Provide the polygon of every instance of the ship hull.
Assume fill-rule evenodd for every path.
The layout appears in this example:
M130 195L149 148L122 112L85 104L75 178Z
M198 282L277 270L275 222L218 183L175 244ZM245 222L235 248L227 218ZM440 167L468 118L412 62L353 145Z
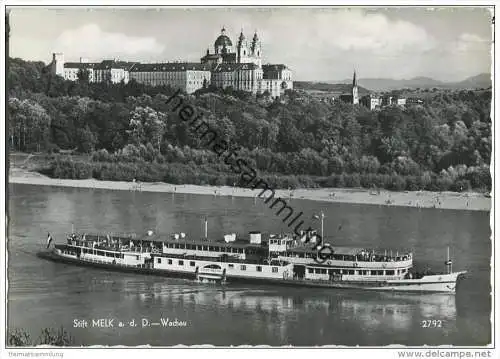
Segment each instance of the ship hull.
M384 281L328 281L304 279L263 278L256 276L241 276L226 274L225 279L231 283L237 282L263 284L275 284L287 286L345 289L352 289L378 291L425 293L445 293L454 294L456 290L457 280L466 272L456 272L454 273L424 276L418 279L408 279ZM111 271L124 272L140 274L191 279L197 279L197 273L144 267L140 266L128 266L109 263L82 260L61 255L51 251L37 252L39 258L61 263L103 269Z

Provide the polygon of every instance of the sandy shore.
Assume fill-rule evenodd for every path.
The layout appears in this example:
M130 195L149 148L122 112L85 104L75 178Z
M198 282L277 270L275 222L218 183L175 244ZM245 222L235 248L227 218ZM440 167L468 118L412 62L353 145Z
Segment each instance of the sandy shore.
M377 193L373 191L358 189L321 188L317 189L276 190L276 196L285 199L303 199L327 202L398 206L463 210L489 211L491 207L491 199L479 193L431 192L422 191L414 192L399 192L381 191ZM137 183L114 181L101 181L93 179L80 180L53 179L43 175L18 168L11 168L9 172L9 182L13 183L67 187L92 188L115 190L131 190L135 191L198 194L219 196L256 197L261 191L242 188L234 188L226 186L220 186L176 185L164 183Z

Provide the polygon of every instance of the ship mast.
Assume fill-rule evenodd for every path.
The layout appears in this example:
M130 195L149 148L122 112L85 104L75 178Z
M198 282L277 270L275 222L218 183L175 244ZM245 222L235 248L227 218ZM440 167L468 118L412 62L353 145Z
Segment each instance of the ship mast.
M321 222L321 240L324 241L324 220L325 216L323 210L322 212L321 210L320 215L314 215L313 218L315 219L319 219Z
M449 245L447 248L447 259L445 263L446 265L448 274L451 274L452 272L452 260L450 258L449 249Z

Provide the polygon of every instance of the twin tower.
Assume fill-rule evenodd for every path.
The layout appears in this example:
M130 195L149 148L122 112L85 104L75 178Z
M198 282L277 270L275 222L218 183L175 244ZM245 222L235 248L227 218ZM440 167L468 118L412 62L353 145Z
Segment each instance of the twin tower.
M236 46L234 48L232 41L226 34L225 28L222 28L221 33L214 42L214 52L212 55L207 48L207 53L202 59L203 63L209 62L220 63L252 63L256 65L260 68L262 67L262 58L261 43L256 32L255 32L251 41L247 41L242 30L238 38Z

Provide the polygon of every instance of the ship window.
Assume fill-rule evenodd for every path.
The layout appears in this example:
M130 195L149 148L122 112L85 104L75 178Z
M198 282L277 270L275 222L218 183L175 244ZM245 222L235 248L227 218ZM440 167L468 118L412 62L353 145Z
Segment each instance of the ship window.
M190 261L190 266L194 267L195 265L195 261Z
M160 264L161 262L161 258L157 258L157 263Z
M226 248L225 247L221 247L220 250L222 252L226 252Z
M231 269L234 268L234 264L230 264L227 266Z
M386 273L386 275L394 275L394 270L387 270Z
M208 250L208 246L203 246L203 250L206 251Z
M278 267L272 267L272 273L277 273L278 271Z
M325 269L321 269L321 274L326 274L327 272L327 270Z
M240 265L240 270L245 271L246 269L246 265Z
M333 269L329 269L328 272L329 275L331 275L335 272L334 271Z
M353 275L354 274L354 270L348 270L348 274Z
M172 265L170 264L172 264L172 259L168 259L168 264Z
M184 265L184 261L183 260L179 260L178 263L180 265Z
M241 253L239 254L243 253L243 249L239 248L238 251L238 253Z
M262 267L260 266L256 266L257 273L258 272L262 272Z
M308 268L308 273L314 273L314 269L312 268Z
M139 255L136 255L136 260L139 260Z

